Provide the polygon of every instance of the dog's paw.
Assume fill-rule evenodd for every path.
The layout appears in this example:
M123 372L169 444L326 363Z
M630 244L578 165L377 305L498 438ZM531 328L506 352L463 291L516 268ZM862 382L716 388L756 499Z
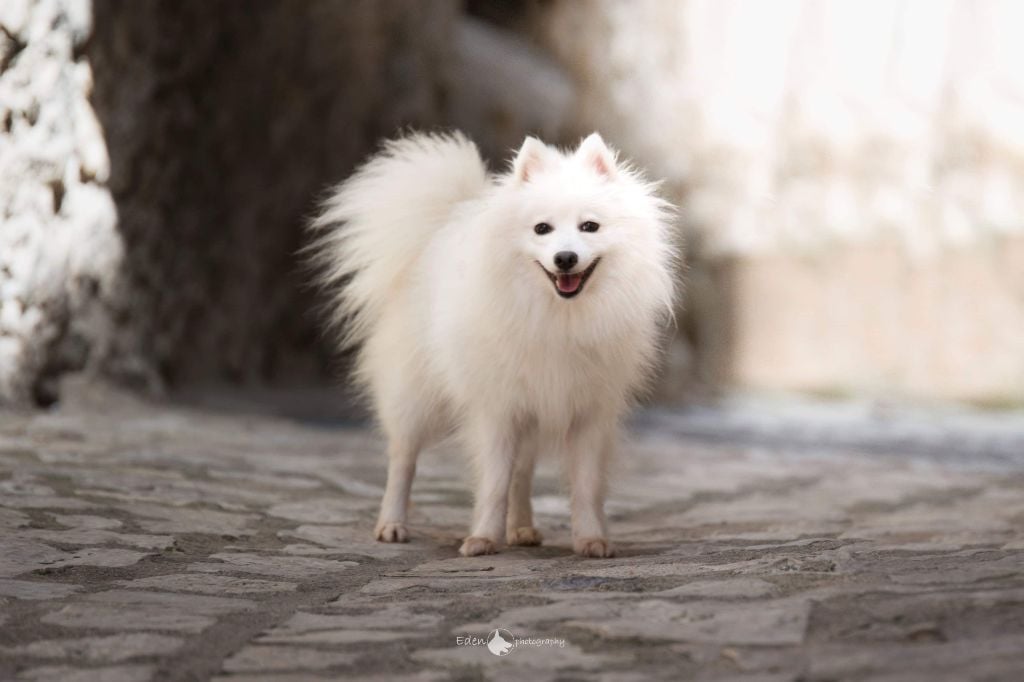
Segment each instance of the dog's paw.
M398 542L404 543L408 541L408 533L405 527L402 523L394 522L380 522L375 529L375 537L378 541L391 543Z
M470 536L465 539L459 551L462 556L468 557L495 553L497 550L494 542L484 537Z
M614 549L606 538L596 537L575 538L573 544L575 553L585 557L606 558L614 556Z
M512 528L507 530L507 545L530 546L540 546L543 540L543 537L539 530L531 526Z

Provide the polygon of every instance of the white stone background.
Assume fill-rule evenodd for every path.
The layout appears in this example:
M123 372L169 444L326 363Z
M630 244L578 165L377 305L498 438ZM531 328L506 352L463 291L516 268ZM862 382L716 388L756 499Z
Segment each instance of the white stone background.
M73 52L91 33L91 5L89 0L4 0L0 5L0 114L0 276L0 396L24 400L32 390L32 381L50 359L53 345L67 337L67 324L98 344L109 337L108 321L95 308L97 290L109 290L116 285L122 252L116 229L116 207L106 184L111 168L102 132L88 100L93 82L89 64L74 59Z
M572 75L579 90L580 129L599 128L654 174L668 179L667 188L679 201L690 254L684 315L695 354L676 344L670 357L677 367L693 367L711 381L755 391L806 391L831 397L867 396L918 401L953 400L1003 407L1024 404L1024 43L1024 3L1010 1L908 0L889 2L790 0L760 3L737 0L596 0L592 2L556 2L537 7L530 31Z

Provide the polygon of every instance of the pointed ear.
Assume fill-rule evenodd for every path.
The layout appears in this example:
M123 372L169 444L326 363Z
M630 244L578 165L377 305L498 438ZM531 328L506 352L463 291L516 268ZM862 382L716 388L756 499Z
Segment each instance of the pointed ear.
M601 136L595 132L584 139L576 152L575 156L600 175L609 179L614 178L617 172L615 153L607 147Z
M513 163L513 175L518 182L526 182L549 162L550 150L545 144L536 138L528 136L521 147Z

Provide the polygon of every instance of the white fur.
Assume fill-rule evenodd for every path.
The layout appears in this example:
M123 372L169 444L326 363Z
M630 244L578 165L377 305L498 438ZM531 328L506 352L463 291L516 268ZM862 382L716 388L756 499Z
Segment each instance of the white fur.
M418 451L452 431L461 437L476 466L477 485L473 527L461 550L466 556L492 551L503 540L517 544L539 543L530 508L530 484L537 452L562 456L570 477L575 551L592 556L611 555L603 511L606 466L615 444L620 419L650 374L665 323L673 310L675 257L667 218L670 208L636 172L620 163L597 134L589 136L574 153L563 153L528 137L508 174L489 179L474 145L460 135L416 135L393 141L338 188L313 226L320 233L315 248L325 283L337 292L336 317L343 344L359 345L355 378L369 395L389 443L389 475L376 536L385 541L405 541L406 510ZM542 267L554 273L553 254L568 250L579 254L578 272L601 259L580 294L562 299ZM547 235L535 235L534 226L543 221L555 229ZM586 220L600 224L598 232L583 232L578 228Z

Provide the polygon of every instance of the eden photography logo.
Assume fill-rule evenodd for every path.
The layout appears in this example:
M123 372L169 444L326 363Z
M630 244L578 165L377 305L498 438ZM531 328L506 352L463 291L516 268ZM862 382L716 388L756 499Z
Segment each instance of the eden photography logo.
M528 647L555 647L564 648L567 640L556 638L545 638L519 637L512 634L508 629L499 628L494 630L484 638L473 636L456 636L456 646L486 646L491 653L497 656L506 656L516 649Z

